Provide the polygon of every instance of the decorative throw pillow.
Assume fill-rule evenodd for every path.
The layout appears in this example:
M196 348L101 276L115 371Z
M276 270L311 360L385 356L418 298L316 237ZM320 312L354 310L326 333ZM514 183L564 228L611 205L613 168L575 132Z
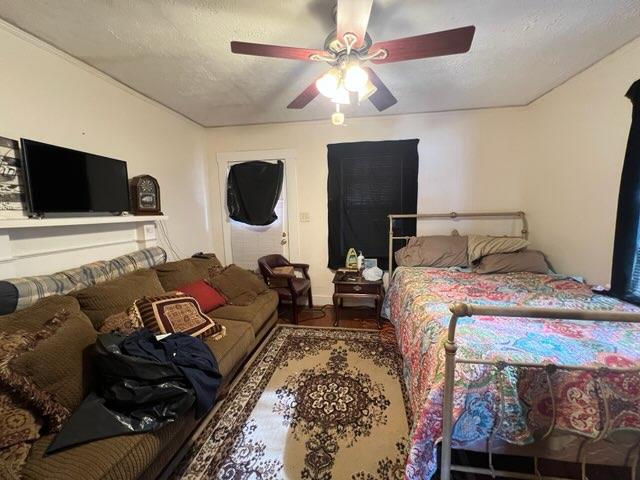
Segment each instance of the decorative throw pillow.
M295 276L295 271L294 267L290 266L284 266L280 267L271 268L273 272L279 275ZM270 287L274 288L284 287L288 287L288 282L286 278L270 278Z
M12 391L40 415L44 417L51 431L58 431L70 415L70 410L56 399L53 394L43 389L28 375L15 369L15 363L24 355L32 352L55 334L67 320L70 315L66 312L61 312L57 314L38 331L34 333L18 332L11 334L0 332L0 384ZM59 352L60 359L65 356L63 352Z
M498 237L475 235L468 236L468 258L470 263L474 262L479 259L487 255L493 254L508 253L516 252L525 248L529 245L529 241L519 237Z
M8 387L0 384L0 449L8 448L16 444L35 440L40 437L41 420L31 411L25 401L21 400L16 394L11 393Z
M31 444L29 443L24 442L15 444L10 447L4 449L0 449L0 479L7 480L17 480L22 478L21 472L22 468L25 463L31 448Z
M203 313L195 298L174 292L154 297L146 297L135 300L133 307L134 314L145 327L156 334L174 333L181 332L194 336L209 336L218 333L222 330L221 326Z
M209 312L217 308L226 304L226 300L217 290L212 287L204 280L198 280L198 281L183 285L176 290L188 296L194 297L204 312Z
M256 290L264 291L260 288L256 289L256 283L257 277L253 273L231 264L220 273L210 278L210 284L218 291L223 294L229 304L239 306L246 306L251 304L256 300L258 293ZM262 281L265 291L268 287Z
M119 333L124 335L128 335L139 329L144 328L144 326L136 316L131 308L125 312L121 312L107 317L98 331L101 333Z
M548 273L550 269L542 252L529 250L519 252L502 254L495 254L483 256L474 272L483 274L496 273L531 272L532 273Z

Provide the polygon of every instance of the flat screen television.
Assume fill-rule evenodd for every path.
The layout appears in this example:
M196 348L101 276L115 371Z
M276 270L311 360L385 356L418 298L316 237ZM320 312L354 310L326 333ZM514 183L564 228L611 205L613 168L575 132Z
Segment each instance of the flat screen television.
M21 138L21 153L25 175L27 206L30 215L43 215L49 213L119 213L130 210L127 165L123 161Z

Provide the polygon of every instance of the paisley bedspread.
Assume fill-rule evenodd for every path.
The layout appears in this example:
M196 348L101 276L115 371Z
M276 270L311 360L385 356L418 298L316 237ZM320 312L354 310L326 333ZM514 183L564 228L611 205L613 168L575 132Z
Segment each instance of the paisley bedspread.
M406 464L406 479L431 479L437 467L436 446L442 435L442 408L444 381L444 343L450 315L449 306L456 302L500 306L527 306L626 311L640 311L637 307L606 296L593 294L588 286L567 277L526 273L484 275L441 269L399 267L394 275L383 308L383 314L394 324L405 366L405 378L414 415L410 452ZM493 436L514 444L530 443L553 423L556 429L568 431L590 438L597 438L602 431L625 429L640 431L640 374L540 369L457 364L455 381L453 446L460 448L471 442ZM588 322L480 316L460 319L457 330L458 358L479 358L509 362L548 363L559 365L601 366L628 368L640 367L640 325L605 322Z

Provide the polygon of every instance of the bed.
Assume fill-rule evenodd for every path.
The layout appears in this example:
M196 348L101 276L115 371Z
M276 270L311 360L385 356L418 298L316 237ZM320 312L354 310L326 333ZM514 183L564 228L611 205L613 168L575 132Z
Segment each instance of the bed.
M442 479L448 480L452 470L507 476L492 467L491 452L514 453L514 446L521 446L523 455L566 459L583 462L622 464L629 465L634 479L640 440L640 309L607 296L594 294L585 284L566 276L546 274L518 273L481 275L467 271L421 267L399 267L393 275L382 312L394 324L405 367L405 377L414 418L410 449L405 472L407 479L430 479L440 466ZM490 455L488 469L451 464L451 448L486 450ZM519 474L516 478L543 478L535 472L529 475ZM438 458L436 446L442 441L442 457ZM390 246L395 239L390 219ZM466 214L449 214L455 219ZM556 442L555 449L549 446L553 438Z

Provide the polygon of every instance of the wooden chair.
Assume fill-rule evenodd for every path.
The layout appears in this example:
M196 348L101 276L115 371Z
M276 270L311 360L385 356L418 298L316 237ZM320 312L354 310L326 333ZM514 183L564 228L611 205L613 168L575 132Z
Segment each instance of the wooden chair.
M277 254L260 257L257 261L262 275L266 284L271 288L277 292L281 303L284 301L291 302L293 323L298 325L298 299L306 293L308 300L308 304L309 308L313 308L312 292L310 278L308 273L309 265L301 263L291 263L284 256ZM293 274L279 273L273 270L280 267L290 267L301 272L304 278L299 278Z

